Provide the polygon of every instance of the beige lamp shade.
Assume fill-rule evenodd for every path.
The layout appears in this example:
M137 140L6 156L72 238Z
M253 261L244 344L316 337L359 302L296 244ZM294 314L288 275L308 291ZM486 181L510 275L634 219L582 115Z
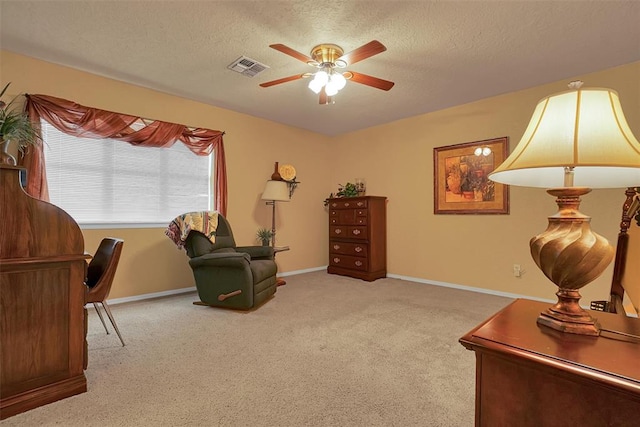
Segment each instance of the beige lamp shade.
M573 168L573 186L595 188L620 188L640 185L640 144L632 133L624 115L617 92L602 88L580 88L581 82L572 82L573 89L546 97L538 103L523 137L509 157L488 176L492 181L519 186L550 188L569 186L565 182L565 167Z
M269 180L266 184L265 188L262 194L262 200L266 200L287 202L290 201L289 194L289 188L287 182L283 181Z

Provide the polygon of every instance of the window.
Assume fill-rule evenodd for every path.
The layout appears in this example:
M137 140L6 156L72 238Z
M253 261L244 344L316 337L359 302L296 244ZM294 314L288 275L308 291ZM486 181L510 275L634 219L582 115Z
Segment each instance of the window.
M98 227L103 226L165 226L178 215L185 212L211 209L212 191L212 156L197 156L179 141L169 148L139 147L125 142L106 139L79 138L61 132L42 119L42 133L45 144L45 157L47 178L51 202L67 211L79 224Z

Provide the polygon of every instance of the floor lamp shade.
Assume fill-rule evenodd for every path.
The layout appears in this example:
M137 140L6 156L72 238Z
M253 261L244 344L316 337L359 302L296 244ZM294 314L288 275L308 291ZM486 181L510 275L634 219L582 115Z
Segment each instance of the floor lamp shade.
M268 180L262 194L262 200L279 201L287 202L290 201L288 185L286 181Z
M508 158L489 175L490 180L511 185L550 188L546 191L557 198L558 212L549 218L548 229L529 241L532 257L545 276L558 286L558 302L538 316L538 323L560 331L588 335L599 335L599 326L596 320L579 305L579 289L602 274L613 258L614 250L606 239L590 230L590 217L579 212L580 197L590 192L592 188L621 188L640 185L640 144L632 133L623 113L617 91L600 88L581 88L582 82L572 82L569 86L571 90L546 97L538 103L523 137Z

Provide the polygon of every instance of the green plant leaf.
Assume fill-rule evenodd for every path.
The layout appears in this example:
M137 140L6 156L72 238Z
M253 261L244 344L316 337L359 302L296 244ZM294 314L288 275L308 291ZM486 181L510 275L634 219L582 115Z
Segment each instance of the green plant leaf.
M11 107L17 97L16 97L8 103L10 104L0 104L0 139L7 141L12 141L17 143L18 147L21 152L27 145L36 145L40 139L38 132L36 127L29 117L27 113ZM0 93L0 97L5 93L10 84L9 82Z

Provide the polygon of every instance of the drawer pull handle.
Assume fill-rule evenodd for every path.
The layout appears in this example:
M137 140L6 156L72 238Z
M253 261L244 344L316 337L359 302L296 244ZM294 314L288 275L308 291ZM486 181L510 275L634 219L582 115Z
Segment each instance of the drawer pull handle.
M363 265L364 264L360 261L356 261L355 264L355 265L359 267Z
M351 232L355 235L359 235L361 233L360 230L356 229Z
M364 204L364 202L359 202L358 201L357 206L363 206Z
M340 258L336 257L333 259L334 263L338 263L340 262Z
M341 234L342 230L340 229L335 229L335 233L337 234Z
M362 248L358 246L359 247L355 247L355 251L359 253L363 250Z
M333 222L334 224L338 221L334 218L332 218L331 222L332 220L332 224Z
M333 247L335 250L339 250L340 249L340 245L336 245L338 244L334 245Z

